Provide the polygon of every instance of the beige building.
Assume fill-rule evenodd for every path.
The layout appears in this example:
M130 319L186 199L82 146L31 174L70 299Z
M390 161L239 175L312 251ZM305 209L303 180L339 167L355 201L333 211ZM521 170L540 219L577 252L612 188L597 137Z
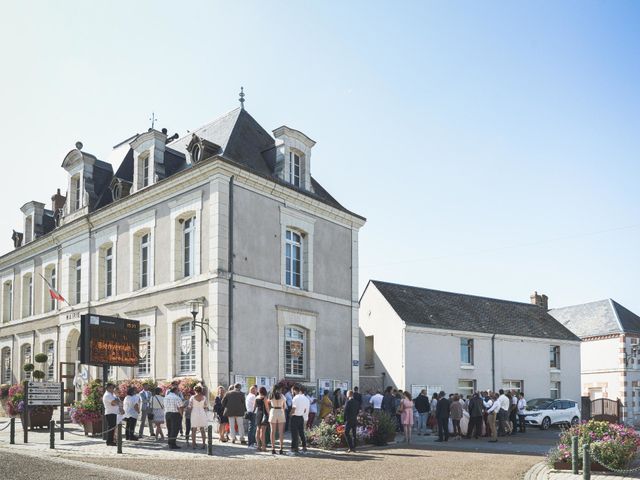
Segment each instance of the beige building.
M114 379L137 377L164 379L180 376L202 377L210 385L255 381L267 385L285 377L316 387L319 381L358 384L358 232L366 220L343 207L311 176L311 154L315 142L301 132L284 126L269 134L241 107L180 138L154 129L135 135L114 147L107 161L101 161L78 143L63 159L62 166L68 173L67 195L54 194L51 209L34 200L23 205L24 232L14 232L15 249L0 258L0 354L2 383L13 383L26 377L21 367L41 351L50 355L45 374L52 380L60 379L61 363L78 381L101 376L98 368L78 365L79 318L87 312L140 320L140 365L136 368L114 368L109 375ZM191 300L199 301L198 321L209 321L206 329L192 328ZM69 304L52 300L44 278L65 297Z

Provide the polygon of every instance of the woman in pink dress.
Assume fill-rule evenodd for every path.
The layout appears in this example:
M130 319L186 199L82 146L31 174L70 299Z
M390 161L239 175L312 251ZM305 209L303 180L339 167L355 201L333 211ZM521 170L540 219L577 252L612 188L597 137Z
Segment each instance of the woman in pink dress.
M410 392L406 391L404 393L404 397L401 401L400 409L401 411L401 422L403 427L405 439L406 443L410 443L411 439L411 434L414 417L413 411L414 405Z

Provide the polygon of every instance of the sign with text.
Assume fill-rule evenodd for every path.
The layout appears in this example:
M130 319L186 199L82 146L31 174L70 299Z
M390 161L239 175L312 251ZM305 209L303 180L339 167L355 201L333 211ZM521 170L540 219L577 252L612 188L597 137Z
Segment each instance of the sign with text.
M81 316L81 340L80 363L88 365L137 366L139 361L139 321L100 315L88 314Z
M28 382L27 389L27 405L32 406L59 406L62 402L62 384L57 382Z

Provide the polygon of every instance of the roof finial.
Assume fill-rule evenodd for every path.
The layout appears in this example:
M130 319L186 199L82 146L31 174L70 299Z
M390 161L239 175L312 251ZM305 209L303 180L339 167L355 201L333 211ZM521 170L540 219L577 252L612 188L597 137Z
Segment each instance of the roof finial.
M152 116L149 119L150 122L151 120L151 129L154 129L155 123L158 120L155 116L154 112L152 112Z
M239 101L241 105L241 109L244 110L244 106L245 98L244 100L245 95L243 91L243 87L241 85L241 90L239 94Z

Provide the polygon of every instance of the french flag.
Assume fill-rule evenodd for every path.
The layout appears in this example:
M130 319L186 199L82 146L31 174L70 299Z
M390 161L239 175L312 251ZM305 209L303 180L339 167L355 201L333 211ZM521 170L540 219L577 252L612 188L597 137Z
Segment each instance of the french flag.
M42 277L48 288L50 296L52 299L64 302L68 304L69 304L66 299L62 296L58 290L56 290L44 276L40 275Z

